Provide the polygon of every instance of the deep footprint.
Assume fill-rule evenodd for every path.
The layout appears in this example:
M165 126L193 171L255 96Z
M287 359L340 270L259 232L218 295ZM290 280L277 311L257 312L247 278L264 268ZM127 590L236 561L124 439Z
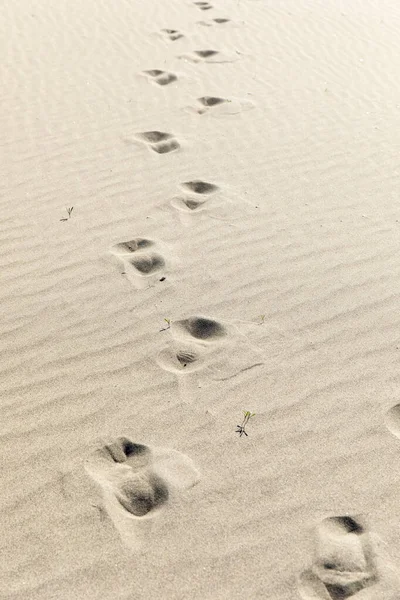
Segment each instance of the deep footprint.
M349 598L365 588L372 586L378 581L378 577L369 540L368 532L358 518L349 516L340 516L324 519L317 529L317 552L311 569L303 573L300 582L300 592L303 598L308 600L312 598L330 598L334 600L341 600Z
M186 456L173 450L163 449L152 449L147 446L135 443L125 437L120 437L95 451L86 462L86 470L102 490L105 508L124 541L134 550L139 546L150 532L152 518L168 505L171 492L188 489L198 482L199 474L192 461Z
M177 81L178 77L175 74L156 69L155 69L142 72L149 77L155 83L161 86L165 86Z

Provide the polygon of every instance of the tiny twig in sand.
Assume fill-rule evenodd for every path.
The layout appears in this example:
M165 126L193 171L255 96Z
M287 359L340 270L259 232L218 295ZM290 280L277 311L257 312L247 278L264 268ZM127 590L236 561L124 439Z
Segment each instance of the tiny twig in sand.
M159 330L160 332L170 329L171 325L171 320L167 318L164 318L164 320L167 324L167 327L165 327Z
M66 210L68 215L69 216L65 218L61 218L60 221L66 221L70 219L68 218L70 218L74 207L68 207L70 208L66 208Z
M252 413L249 411L243 411L244 417L242 422L241 425L237 425L237 428L236 433L238 433L241 438L243 434L247 436L248 436L247 432L245 430L246 425L247 425L250 418L254 417L256 413Z

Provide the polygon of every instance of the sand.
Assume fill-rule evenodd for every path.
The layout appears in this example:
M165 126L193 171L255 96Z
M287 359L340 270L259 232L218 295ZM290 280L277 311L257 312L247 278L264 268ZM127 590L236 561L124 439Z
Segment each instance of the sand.
M1 540L0 597L8 600L259 599L398 599L400 592L400 397L399 191L400 99L400 9L396 1L284 0L210 0L209 4L180 0L6 2L2 9L1 64L2 133L0 255L1 271L0 380ZM239 436L244 411L255 413Z

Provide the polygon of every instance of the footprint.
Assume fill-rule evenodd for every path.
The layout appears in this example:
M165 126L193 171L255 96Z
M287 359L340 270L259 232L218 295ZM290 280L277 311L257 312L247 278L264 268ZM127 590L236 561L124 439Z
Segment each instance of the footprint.
M197 99L197 105L193 107L186 107L187 111L203 115L211 110L215 116L222 115L234 115L254 108L254 104L248 100L234 99L228 99L211 96L204 96Z
M150 80L159 85L162 86L168 85L178 80L178 78L175 74L167 72L158 69L148 70L142 73L147 76Z
M205 1L195 1L194 3L199 9L204 11L212 9L213 7L212 5Z
M163 256L158 252L154 250L155 244L153 241L145 238L136 238L129 241L117 243L111 248L111 252L122 262L124 268L124 272L131 281L139 287L143 287L144 284L154 281L156 275L158 277L165 272L166 266L166 262Z
M163 36L171 41L175 41L179 39L184 37L184 34L183 34L177 30L171 29L162 29L161 31Z
M144 238L136 238L126 242L122 242L114 245L112 249L115 254L124 255L148 248L154 246L154 241Z
M400 439L400 404L397 404L390 409L386 414L385 421L386 426L391 433Z
M215 381L228 379L243 371L265 363L260 357L260 352L251 347L247 339L234 326L221 323L213 319L202 316L194 316L186 319L172 322L168 331L171 338L157 356L157 363L164 369L179 375L198 373L204 377Z
M203 368L205 363L204 358L204 354L191 347L186 346L178 342L172 344L165 348L158 354L157 359L158 364L165 370L177 374L188 374L198 371Z
M162 256L158 254L154 253L144 253L139 256L133 257L127 261L137 270L140 275L145 276L160 272L165 266L165 262Z
M191 181L185 182L179 185L184 189L200 195L208 195L216 192L219 188L217 185L207 182L200 180L193 180Z
M208 21L198 21L197 23L203 26L211 27L212 26L216 24L225 24L231 21L229 20L231 19L223 18L213 18L215 19L211 19Z
M157 153L162 154L172 152L179 149L180 145L173 135L168 133L157 131L149 131L147 132L139 133L136 137L148 145L150 149Z
M180 59L187 60L196 63L202 62L213 63L225 63L234 62L238 60L239 56L238 54L229 54L221 52L216 50L210 49L206 49L202 50L196 50L191 53L179 56Z
M344 516L325 518L317 527L317 541L315 558L312 567L301 575L299 589L301 596L306 600L314 600L323 599L340 600L349 598L366 588L375 584L378 580L377 570L371 547L368 532L358 517Z
M119 437L95 451L87 460L85 466L86 470L102 491L105 508L124 542L133 549L137 549L150 533L154 520L168 507L171 496L195 485L199 480L199 474L192 461L186 456L174 450L166 449L153 449L147 446L135 443L126 437Z
M199 317L191 317L187 319L179 321L174 324L176 330L179 334L181 338L188 337L197 340L201 340L204 342L212 342L221 339L227 335L227 330L223 325L216 321L203 317Z
M218 97L208 96L204 96L197 99L198 107L192 108L197 114L205 114L210 107L218 106L224 103L228 102L228 100ZM189 106L189 111L191 108Z
M193 211L198 211L205 207L209 196L219 190L218 186L214 184L199 180L195 180L182 183L180 185L184 192L191 194L173 198L172 205L176 208L180 210L192 212Z

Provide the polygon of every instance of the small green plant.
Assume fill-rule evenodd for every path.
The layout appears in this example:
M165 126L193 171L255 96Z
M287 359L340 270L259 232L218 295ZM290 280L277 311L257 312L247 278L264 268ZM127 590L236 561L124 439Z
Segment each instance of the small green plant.
M171 320L167 318L164 318L164 320L167 324L167 326L159 330L161 331L159 332L167 330L171 327Z
M257 324L261 325L264 324L265 318L265 314L263 314L259 316L260 322Z
M68 207L70 208L66 208L66 209L68 216L68 217L60 219L60 221L66 221L70 219L68 218L70 218L74 207Z
M256 413L252 413L249 411L243 411L244 417L242 422L239 426L238 424L237 427L236 433L238 433L241 438L243 434L247 436L248 436L247 431L246 433L245 428L251 418L255 416Z

